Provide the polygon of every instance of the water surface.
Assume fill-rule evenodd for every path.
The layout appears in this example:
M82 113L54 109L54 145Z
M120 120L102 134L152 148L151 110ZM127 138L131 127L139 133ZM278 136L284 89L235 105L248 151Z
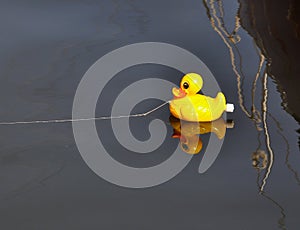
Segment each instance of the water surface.
M1 11L0 64L1 87L0 108L1 121L67 118L71 116L73 99L77 87L86 70L99 58L110 51L131 43L149 41L166 42L185 48L199 57L212 71L228 100L236 105L236 111L228 117L235 122L235 128L227 131L223 147L217 159L205 174L198 174L198 168L203 155L199 153L181 173L166 183L152 188L137 190L118 187L107 182L93 173L83 161L74 141L71 124L1 126L1 138L0 173L1 225L7 229L184 229L296 229L299 225L299 164L300 160L297 131L299 127L295 114L284 103L279 79L284 76L272 76L268 68L270 61L260 44L239 23L247 21L246 14L238 14L241 2L233 1L162 1L46 1L40 2L31 0L26 2L2 1ZM109 121L99 121L97 125L99 135L112 156L125 164L140 167L154 165L168 158L178 143L177 139L170 138L174 129L167 123L168 137L163 145L153 153L141 156L124 149L113 136ZM130 68L119 73L104 90L105 97L98 101L97 114L107 116L115 98L124 87L139 79L155 76L178 84L182 74L172 69L154 65L144 65ZM140 140L149 139L148 125L152 118L158 118L168 123L170 113L166 107L147 118L131 120L132 133ZM155 100L147 100L137 105L135 111L146 111L160 103ZM267 158L267 164L253 167L253 156L256 152ZM203 136L204 149L209 137ZM288 95L291 90L284 88Z

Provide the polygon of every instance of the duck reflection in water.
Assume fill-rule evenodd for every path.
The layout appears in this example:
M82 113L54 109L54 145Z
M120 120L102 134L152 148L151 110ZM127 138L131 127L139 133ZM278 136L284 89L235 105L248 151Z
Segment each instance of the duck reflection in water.
M198 154L201 150L203 146L202 139L199 135L213 132L219 139L223 139L225 136L227 128L234 128L234 121L225 121L222 117L212 122L190 122L181 120L170 115L169 121L173 128L173 133L172 137L180 139L180 146L183 151L189 154Z

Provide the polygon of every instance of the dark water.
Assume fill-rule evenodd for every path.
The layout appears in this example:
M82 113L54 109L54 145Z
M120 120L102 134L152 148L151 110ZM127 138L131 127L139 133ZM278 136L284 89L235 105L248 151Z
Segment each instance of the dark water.
M251 37L245 29L250 27L236 27L236 17L240 3L235 1L210 3L205 1L69 1L1 1L0 67L1 85L0 109L1 121L67 118L71 116L73 99L77 87L86 70L99 58L110 51L131 43L149 41L166 42L185 48L199 57L212 71L228 100L236 105L236 111L228 117L234 120L235 128L227 131L223 147L216 161L205 174L199 174L197 169L202 158L201 151L180 174L166 183L152 188L137 190L118 187L107 182L93 173L83 161L74 141L71 124L1 126L0 185L0 221L2 229L207 229L297 229L300 224L299 215L300 182L298 174L300 160L297 131L299 127L295 106L289 107L283 95L296 92L298 86L289 80L289 87L281 86L283 76L277 76L268 69L270 61L258 40ZM182 74L172 69L154 65L132 67L117 75L104 90L105 99L99 100L97 114L107 115L115 97L122 88L139 79L156 76L178 84ZM178 141L171 138L173 128L167 124L169 138L161 148L149 155L142 157L132 153L116 143L108 122L103 121L96 123L101 137L112 156L125 164L139 167L154 165L170 156ZM133 134L141 141L150 137L146 127L151 118L131 120ZM256 168L251 164L254 152L261 152L268 159L266 167ZM160 103L154 100L142 102L136 106L135 111L145 111ZM168 122L170 112L165 108L152 115ZM247 21L247 14L241 14L241 22ZM251 112L253 94L256 112ZM259 70L261 56L265 57ZM208 138L203 136L204 147ZM257 90L253 93L253 84ZM107 132L101 134L101 129Z

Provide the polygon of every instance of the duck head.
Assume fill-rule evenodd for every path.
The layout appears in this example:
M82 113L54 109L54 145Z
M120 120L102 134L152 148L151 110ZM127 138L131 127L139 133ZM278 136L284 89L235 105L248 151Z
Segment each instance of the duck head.
M197 154L202 150L202 145L203 147L202 141L200 137L201 136L195 135L193 136L188 137L184 136L181 136L180 141L180 146L183 151L187 153L192 155Z
M174 88L173 87L172 92L175 98L180 98L184 97L188 95L194 95L198 93L201 89L203 85L203 81L201 76L199 74L195 73L187 73L182 79L180 83L180 88Z
M193 123L181 121L178 119L171 116L169 119L171 124L173 128L173 133L172 137L174 138L178 138L180 141L180 146L183 151L187 153L192 155L197 154L201 151L203 144L201 139L200 136L195 133L191 130L190 129L190 124L194 124ZM196 126L199 123L195 123Z
M172 136L174 138L179 138L180 140L180 146L183 151L187 153L192 155L197 154L201 151L203 144L201 139L199 135L186 135L177 130L174 129L174 132Z

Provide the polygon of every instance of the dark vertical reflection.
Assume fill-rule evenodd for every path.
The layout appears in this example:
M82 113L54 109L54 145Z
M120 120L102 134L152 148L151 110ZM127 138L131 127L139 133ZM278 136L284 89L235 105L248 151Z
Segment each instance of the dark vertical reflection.
M298 185L300 185L300 179L297 170L296 171L292 165L289 160L291 152L290 151L290 145L288 140L286 136L284 135L283 130L283 129L280 124L278 120L271 114L268 115L271 117L275 124L277 128L277 133L280 135L284 142L286 146L286 150L285 163L287 167L290 171L294 177Z
M253 38L259 48L262 52L270 61L270 65L267 66L266 70L269 76L273 78L277 84L277 88L281 95L283 108L295 118L299 123L300 119L300 108L299 104L300 100L299 88L300 78L300 68L299 64L300 48L300 14L299 1L293 0L281 1L259 0L239 0L240 5L239 14L241 18L241 25ZM295 179L296 183L300 186L300 182L298 173L293 167L289 160L290 156L290 146L289 141L285 136L278 120L270 112L269 114L277 128L277 132L283 140L286 146L286 151L285 164ZM300 138L297 145L300 147ZM297 132L299 133L299 128Z
M260 195L264 197L264 198L268 200L280 210L281 217L278 220L278 225L280 229L287 229L286 226L285 222L286 216L284 208L275 200L264 192L260 192ZM260 188L260 170L258 170L256 183L257 183L258 188Z
M251 95L251 109L248 109L245 104L244 98L245 98L243 90L243 79L245 79L242 69L242 63L243 59L238 47L236 44L242 40L238 33L240 26L240 20L238 15L236 15L235 20L235 26L232 33L229 33L227 29L223 18L224 12L222 1L220 0L217 1L218 4L213 0L208 1L204 0L203 3L206 9L208 18L209 18L212 27L217 33L221 38L224 43L228 49L232 68L233 71L236 76L237 84L237 90L239 105L245 116L249 118L253 123L258 133L258 136L260 136L259 132L264 131L266 139L266 147L268 151L268 162L267 171L262 183L261 190L262 192L267 182L267 180L270 175L274 160L274 156L273 151L271 147L270 140L270 136L268 130L267 119L266 115L267 107L267 75L265 71L267 65L269 64L260 50L255 48L258 54L259 58L259 62L256 74L253 78L252 84ZM261 98L261 102L262 106L261 111L258 110L255 104L256 87L257 87L258 80L263 74L263 84L264 88L262 97ZM262 122L261 114L265 115ZM237 39L232 39L233 36ZM255 152L260 153L260 150ZM263 128L260 126L263 125Z
M280 210L281 216L278 220L278 226L282 229L286 229L285 220L286 216L285 211L282 205L271 197L265 190L268 180L271 174L274 163L275 157L274 151L271 145L271 138L269 130L268 117L269 116L274 119L274 117L268 109L268 80L269 76L272 76L270 71L272 64L272 59L267 54L266 50L262 44L264 44L264 40L260 37L257 38L253 37L254 43L254 49L256 50L259 60L259 62L255 76L253 76L251 88L251 109L248 109L245 102L245 96L243 90L243 81L246 77L243 73L243 58L237 45L242 39L238 33L241 25L240 24L241 21L239 13L235 17L235 25L233 30L231 33L227 28L224 19L225 12L224 11L222 0L202 0L212 27L220 37L228 49L232 68L237 80L237 90L239 105L245 116L252 121L257 131L258 146L254 153L252 153L252 165L257 171L257 185L259 190L259 194L274 204ZM289 143L282 133L281 135L287 146L286 164L289 170L294 173L295 179L299 182L298 174L291 166L288 160L289 158ZM259 96L256 91L258 83L261 83L262 92ZM260 100L261 104L260 110L256 107L255 102L256 98ZM264 138L264 146L262 146L262 135ZM241 12L241 4L238 12ZM280 124L277 120L277 124L280 128ZM260 77L262 81L258 81Z
M260 0L239 0L240 4L239 15L241 19L241 25L253 38L265 57L271 60L271 64L267 68L268 75L273 77L277 84L277 88L281 95L283 108L295 118L299 123L300 119L300 108L299 104L300 100L299 88L300 80L300 67L299 63L300 57L300 2L295 0L280 1Z

